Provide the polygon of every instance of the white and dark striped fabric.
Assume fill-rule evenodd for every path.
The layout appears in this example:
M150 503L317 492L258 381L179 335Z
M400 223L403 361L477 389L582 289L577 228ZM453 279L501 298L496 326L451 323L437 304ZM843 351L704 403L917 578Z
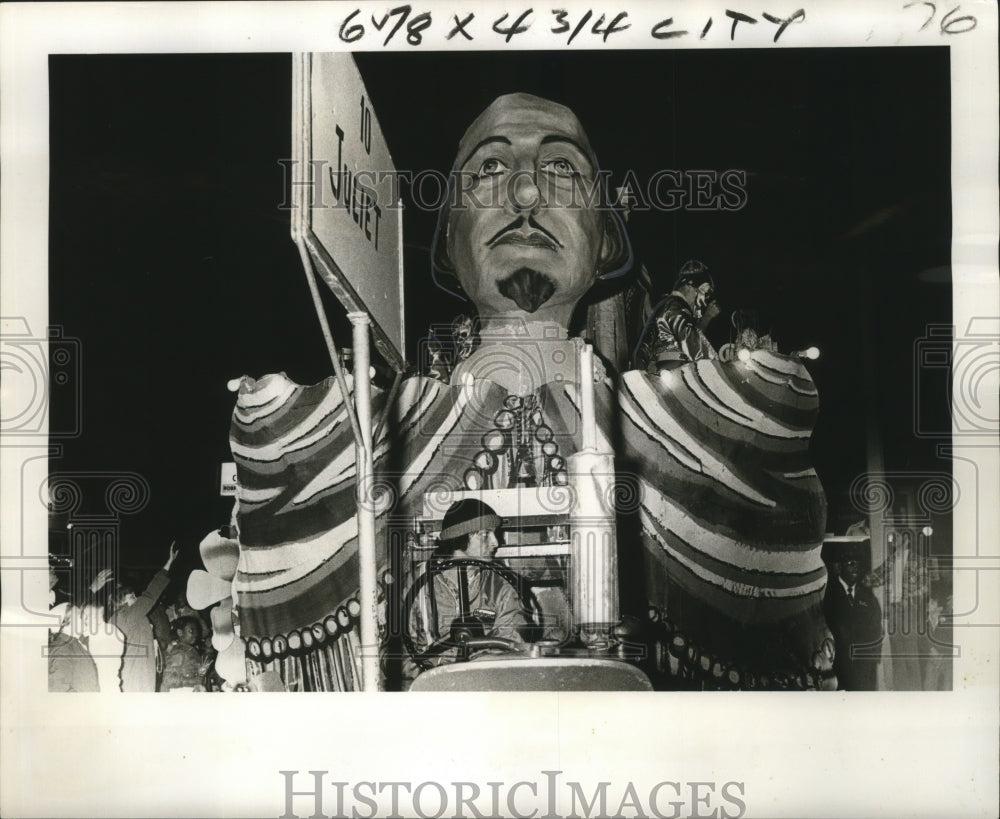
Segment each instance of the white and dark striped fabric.
M825 497L807 452L819 398L808 374L800 362L757 350L749 362L701 361L672 370L664 379L634 370L623 375L616 391L598 384L599 440L615 450L621 564L642 577L622 577L623 590L640 589L647 605L707 656L747 673L805 672L827 635L820 607L826 576L820 556L825 520ZM231 443L239 478L240 561L235 586L241 631L252 662L274 664L293 687L327 690L357 687L356 622L358 580L354 444L342 397L333 378L312 387L300 387L279 374L256 381L244 379L231 427ZM377 430L375 502L381 579L386 562L386 540L422 511L425 494L458 489L507 393L486 380L462 389L422 376L403 381L393 407L387 411L383 392L373 396ZM563 454L580 447L579 401L576 384L551 384L539 390L539 406Z

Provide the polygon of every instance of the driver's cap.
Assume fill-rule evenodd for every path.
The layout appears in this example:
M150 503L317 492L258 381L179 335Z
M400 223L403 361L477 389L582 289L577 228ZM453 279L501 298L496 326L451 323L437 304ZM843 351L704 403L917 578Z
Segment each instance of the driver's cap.
M439 536L442 541L449 541L482 530L494 530L501 524L502 520L490 506L476 499L466 498L452 504L444 516L442 523L442 529Z

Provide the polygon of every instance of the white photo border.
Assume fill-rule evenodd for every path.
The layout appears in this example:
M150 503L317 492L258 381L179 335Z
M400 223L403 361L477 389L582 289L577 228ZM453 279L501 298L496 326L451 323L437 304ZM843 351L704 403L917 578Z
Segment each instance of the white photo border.
M299 771L295 789L308 789L311 771L322 770L324 782L474 782L530 783L540 795L549 770L582 784L585 794L610 781L615 804L630 783L643 800L659 782L680 783L686 815L722 808L731 816L992 816L997 814L1000 591L1000 450L996 439L954 440L955 478L962 490L954 519L955 575L956 611L972 611L955 629L961 648L951 693L793 694L461 694L445 700L431 695L253 695L244 697L47 695L41 652L45 631L43 572L21 570L44 565L46 516L20 513L22 486L46 473L46 444L0 439L0 535L3 591L0 815L9 816L280 816L286 809L286 771ZM998 243L997 7L992 1L931 4L797 1L645 3L624 0L594 12L627 11L633 28L600 44L582 39L570 46L538 25L508 45L485 24L476 40L445 39L452 26L441 24L425 29L421 49L749 48L949 45L951 52L954 325L960 335L974 318L999 322ZM339 32L352 9L382 16L396 3L194 3L3 4L0 8L0 215L0 303L3 315L25 317L32 329L48 325L48 55L76 53L164 53L349 51ZM412 6L445 21L468 8L480 22L549 9L538 4L428 0ZM774 42L775 24L746 26L730 41L726 8L757 16L771 7L781 20L801 7L806 13ZM741 783L742 815L735 800L694 803L689 783ZM525 785L513 805L528 814L568 815L563 793L555 810ZM695 32L683 40L655 40L648 32L668 16ZM297 815L313 815L311 797L294 797ZM324 791L325 815L336 815L335 787ZM581 13L591 7L572 0L549 5ZM974 30L951 34L965 15L976 18ZM696 39L702 23L716 19L712 38ZM401 35L387 50L413 49ZM359 47L382 48L368 34Z

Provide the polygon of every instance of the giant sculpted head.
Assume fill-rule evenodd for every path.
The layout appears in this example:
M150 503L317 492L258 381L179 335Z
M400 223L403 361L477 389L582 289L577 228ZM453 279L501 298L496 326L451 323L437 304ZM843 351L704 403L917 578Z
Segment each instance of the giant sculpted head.
M455 277L485 322L509 317L556 323L565 329L577 303L599 275L621 267L630 253L621 223L606 201L590 141L574 113L564 106L520 92L499 97L475 119L459 143L449 201L441 216L434 258L437 274Z

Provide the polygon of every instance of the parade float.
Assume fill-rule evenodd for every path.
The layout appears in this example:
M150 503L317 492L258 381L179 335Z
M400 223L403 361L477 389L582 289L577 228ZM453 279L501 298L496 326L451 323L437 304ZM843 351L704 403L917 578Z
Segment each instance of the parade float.
M233 527L202 542L204 567L189 578L188 600L212 612L218 673L233 686L267 678L286 691L468 690L828 689L835 686L832 642L823 617L825 496L807 451L819 399L802 357L762 348L656 371L633 369L594 338L569 338L567 318L596 279L628 273L632 260L624 223L610 204L580 228L592 238L592 258L538 296L531 277L482 282L483 271L436 261L435 275L452 272L480 314L475 342L439 366L410 368L403 351L402 212L370 172L391 168L391 157L350 55L298 55L295 60L293 141L296 147L292 230L329 349L334 375L315 386L298 385L281 373L238 379L230 439L239 484ZM416 588L434 581L436 542L446 510L461 498L481 498L502 518L505 540L495 557L539 627L532 638L506 645L457 629L440 637L458 649L455 662L434 666L408 629ZM583 129L569 110L527 95L508 95L477 118L460 144L460 158L507 125L537 127L545 142L565 140L590 153ZM353 327L351 367L347 368L327 324L318 283L328 284L348 313ZM434 244L435 256L453 256L465 215L443 212ZM382 387L372 383L372 351L395 373ZM531 235L502 250L536 256L543 241Z

